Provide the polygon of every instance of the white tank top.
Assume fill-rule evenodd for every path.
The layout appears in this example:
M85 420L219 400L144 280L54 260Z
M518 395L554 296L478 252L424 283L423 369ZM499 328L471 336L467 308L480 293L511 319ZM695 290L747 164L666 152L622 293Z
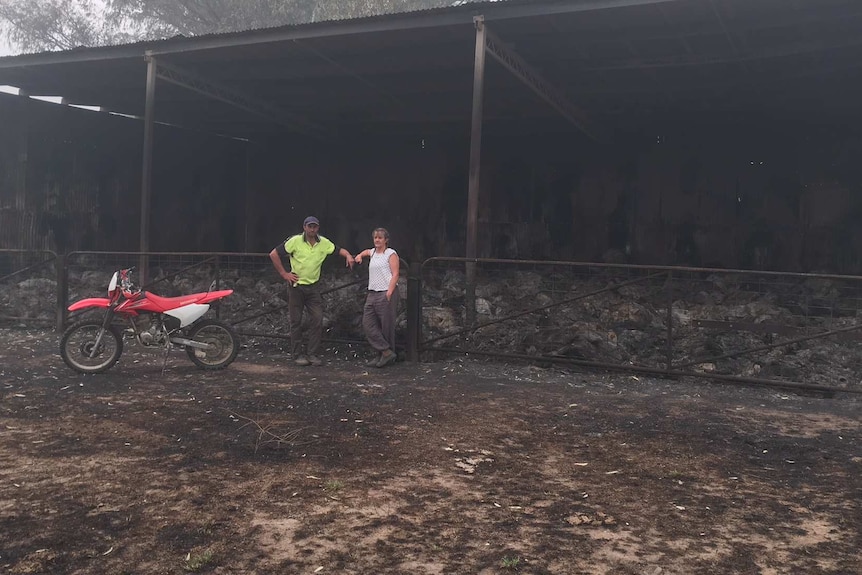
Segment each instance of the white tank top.
M373 247L371 250L372 254L369 263L369 275L368 290L373 291L387 291L392 277L392 272L389 263L390 256L397 253L394 249L388 248L382 253L378 253Z

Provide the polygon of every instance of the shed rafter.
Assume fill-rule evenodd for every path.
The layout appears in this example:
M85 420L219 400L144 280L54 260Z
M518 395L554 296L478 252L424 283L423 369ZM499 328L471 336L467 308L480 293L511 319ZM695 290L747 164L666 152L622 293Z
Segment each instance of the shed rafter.
M573 125L594 140L602 139L592 121L588 118L587 114L570 103L563 93L546 80L539 71L534 68L515 52L506 46L501 39L486 27L485 34L485 48L488 54L518 78Z
M157 78L212 98L261 117L293 130L320 138L327 132L324 128L308 120L289 113L274 105L249 95L240 90L229 87L171 63L165 62L164 58L159 58L157 69ZM146 60L155 57L148 53Z

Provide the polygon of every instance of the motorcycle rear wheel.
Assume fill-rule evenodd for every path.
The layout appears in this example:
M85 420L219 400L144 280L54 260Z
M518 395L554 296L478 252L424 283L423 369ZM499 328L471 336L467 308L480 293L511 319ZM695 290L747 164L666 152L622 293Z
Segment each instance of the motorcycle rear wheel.
M60 354L64 362L72 369L80 373L90 374L101 373L115 365L123 351L123 340L122 335L117 327L113 325L109 326L104 333L95 354L90 357L102 326L102 320L85 320L72 325L63 333L60 343Z
M189 338L201 343L209 344L209 349L204 350L190 347L186 347L187 356L200 368L206 370L217 370L224 369L236 359L239 349L239 340L237 335L230 326L217 320L203 320L192 327L189 333Z

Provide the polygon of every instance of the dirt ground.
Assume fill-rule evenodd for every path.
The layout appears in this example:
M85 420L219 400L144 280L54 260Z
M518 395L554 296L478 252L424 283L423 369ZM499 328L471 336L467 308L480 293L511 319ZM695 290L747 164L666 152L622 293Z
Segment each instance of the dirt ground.
M275 343L247 343L236 363L221 373L198 371L180 351L170 356L163 376L161 356L128 350L107 375L78 376L60 362L55 332L0 330L0 573L461 574L862 574L862 428L859 395L803 396L780 390L482 362L461 358L367 369L354 349L329 349L324 367L295 368Z

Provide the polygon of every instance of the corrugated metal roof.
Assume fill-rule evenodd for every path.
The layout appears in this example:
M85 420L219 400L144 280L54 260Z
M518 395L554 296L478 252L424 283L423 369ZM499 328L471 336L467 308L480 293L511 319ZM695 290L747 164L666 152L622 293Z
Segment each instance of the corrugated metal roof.
M536 0L450 0L441 6L384 12L355 17L350 16L327 18L318 20L289 22L274 26L267 26L211 33L192 36L196 38L202 38L238 34L254 33L265 30L293 28L298 26L321 25L351 21L352 22L367 22L383 20L399 15L432 15L442 13L449 13L460 10L466 13L472 13L493 4L504 2L515 4L524 4L535 3ZM185 40L192 37L178 36Z
M514 4L528 4L536 0L454 0L450 3L443 6L390 12L384 12L358 17L331 18L313 21L292 22L271 26L249 28L190 36L180 35L164 38L156 38L142 39L138 41L119 44L110 44L98 46L83 46L68 50L22 53L0 57L0 59L51 52L61 52L71 54L81 54L94 50L102 50L106 48L141 48L145 50L155 47L169 47L172 43L185 42L195 39L200 39L241 36L265 31L284 30L302 27L324 27L333 23L353 22L355 23L384 21L393 17L408 15L426 15L430 16L442 13L450 13L459 11L471 14L482 7L503 2Z

